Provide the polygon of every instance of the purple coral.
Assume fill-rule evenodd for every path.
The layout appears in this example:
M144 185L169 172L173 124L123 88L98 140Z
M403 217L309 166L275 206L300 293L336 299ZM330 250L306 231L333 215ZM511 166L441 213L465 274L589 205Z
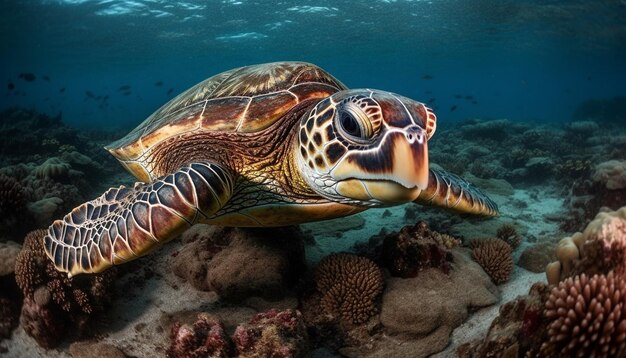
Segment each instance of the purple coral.
M457 245L459 241L448 235L438 233L430 229L427 223L423 222L418 222L415 226L404 226L399 233L391 234L385 237L382 249L382 263L391 271L392 275L405 278L414 277L423 269L432 267L441 269L444 273L448 273L451 267L452 255L448 249Z
M297 357L301 357L305 356L308 344L307 338L306 328L303 321L302 315L299 311L290 309L282 311L273 309L266 312L257 314L246 324L242 324L237 327L233 336L233 340L237 354L242 357L273 357L278 358Z

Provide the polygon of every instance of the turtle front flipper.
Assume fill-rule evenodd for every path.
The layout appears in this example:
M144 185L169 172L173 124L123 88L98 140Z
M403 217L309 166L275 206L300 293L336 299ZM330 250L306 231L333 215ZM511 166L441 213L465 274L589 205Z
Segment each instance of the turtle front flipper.
M421 192L415 202L419 204L438 206L462 213L475 214L489 216L496 216L499 214L497 204L476 187L467 181L458 176L439 169L430 168L429 173L428 187Z
M218 165L206 163L195 163L149 183L137 183L134 188L112 188L96 199L76 207L61 220L56 220L50 227L44 239L44 247L49 258L54 261L57 270L65 272L70 276L82 273L93 273L100 272L114 265L134 259L144 255L159 245L172 239L194 224L214 214L228 201L232 194L233 181L229 173Z

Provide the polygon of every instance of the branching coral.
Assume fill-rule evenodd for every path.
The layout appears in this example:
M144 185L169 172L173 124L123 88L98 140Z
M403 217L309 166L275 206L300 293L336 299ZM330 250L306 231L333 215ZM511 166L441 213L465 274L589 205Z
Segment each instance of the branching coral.
M483 240L476 240L473 242L475 246L473 250L473 257L489 275L496 284L500 284L508 281L512 272L514 266L511 246L502 240L498 239L485 239Z
M514 250L520 245L521 241L521 237L517 231L514 225L510 224L504 224L496 231L496 237L501 240L505 242Z
M548 325L548 341L542 345L541 350L545 356L612 357L620 357L626 354L626 277L611 272L607 275L595 275L591 277L584 274L575 277L566 279L553 289L545 305L545 316L551 321Z
M31 302L30 306L25 306L22 311L32 312L35 318L39 311L51 320L60 316L56 313L57 309L70 313L63 315L62 320L69 318L72 322L80 327L86 323L91 314L102 309L104 305L110 300L113 280L115 276L115 270L109 270L100 274L71 278L56 270L52 262L47 257L43 248L43 238L46 234L46 230L37 230L28 234L25 239L23 247L17 258L15 267L16 281L25 296L25 302ZM54 326L63 326L64 322L49 322L41 327ZM37 337L38 342L53 342L56 338L50 339ZM45 335L46 331L42 328L32 332ZM48 332L54 336L55 332Z
M305 357L308 347L308 338L302 315L299 311L290 309L282 311L273 309L269 311L255 315L247 324L242 324L237 327L233 336L233 340L238 357L269 357L278 358Z
M322 295L320 305L325 312L347 323L358 324L364 323L373 315L378 312L378 305L383 286L382 274L374 262L366 258L348 254L333 254L323 259L315 271L315 280L318 290Z
M425 222L418 222L415 226L404 226L399 233L390 234L386 236L383 242L381 258L382 262L390 271L392 275L405 278L417 276L418 272L423 269L433 267L441 269L445 274L449 271L452 258L449 249L459 245L460 241L448 235L439 233L430 229Z
M232 350L230 341L225 333L223 324L213 317L205 313L200 313L193 325L180 324L178 321L172 328L170 337L172 341L167 351L167 357L176 358L183 357L196 358L204 357L221 358L229 357Z
M592 275L597 273L606 274L611 270L626 271L626 206L616 211L610 212L600 212L594 220L590 222L582 233L578 232L561 240L558 245L556 251L558 261L547 265L546 272L549 283L556 284L561 280L582 273Z

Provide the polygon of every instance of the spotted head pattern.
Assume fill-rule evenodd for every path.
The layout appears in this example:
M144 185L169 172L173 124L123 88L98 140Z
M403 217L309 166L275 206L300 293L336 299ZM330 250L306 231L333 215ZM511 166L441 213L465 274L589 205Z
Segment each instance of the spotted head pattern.
M428 158L427 141L435 133L436 117L432 111L423 104L392 93L365 89L339 91L322 101L301 121L299 131L299 149L296 154L303 173L310 186L321 195L331 200L366 206L381 206L413 201L428 184Z

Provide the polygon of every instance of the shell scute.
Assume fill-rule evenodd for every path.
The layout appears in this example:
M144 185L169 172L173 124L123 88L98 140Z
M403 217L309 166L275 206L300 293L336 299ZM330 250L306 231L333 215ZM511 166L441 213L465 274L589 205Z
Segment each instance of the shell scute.
M326 97L347 87L317 66L301 62L278 62L237 68L214 76L197 84L165 104L125 137L107 146L110 152L122 161L135 160L155 145L171 137L193 130L255 132L268 127L300 102L307 99Z

